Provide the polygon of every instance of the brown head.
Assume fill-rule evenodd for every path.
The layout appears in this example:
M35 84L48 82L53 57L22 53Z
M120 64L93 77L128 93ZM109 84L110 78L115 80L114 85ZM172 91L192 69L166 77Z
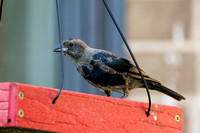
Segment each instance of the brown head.
M65 40L62 42L63 50L63 54L70 58L70 59L75 60L82 56L84 51L88 46L88 45L81 40L79 39L70 39L72 38ZM59 44L54 50L54 52L61 52L61 45Z

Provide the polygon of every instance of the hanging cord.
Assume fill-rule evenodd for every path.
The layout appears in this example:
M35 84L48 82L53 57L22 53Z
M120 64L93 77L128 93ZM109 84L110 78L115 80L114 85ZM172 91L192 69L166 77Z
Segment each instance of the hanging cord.
M102 0L102 1L108 12L118 31L120 35L124 42L124 43L126 46L135 64L144 83L146 88L147 93L149 101L149 105L147 113L147 117L148 117L151 109L151 99L148 86L142 74L138 64L137 63L137 62L128 44L124 36L117 23L113 15L106 2L104 1L106 0Z
M0 24L1 22L2 15L3 5L3 0L1 0L0 7Z
M61 22L60 7L60 0L56 0L56 4L57 14L58 27L59 37L59 42L61 45L61 55L60 53L61 61L61 78L60 89L57 95L53 100L52 102L54 105L61 92L63 88L64 78L64 64L63 53L62 38L62 27Z

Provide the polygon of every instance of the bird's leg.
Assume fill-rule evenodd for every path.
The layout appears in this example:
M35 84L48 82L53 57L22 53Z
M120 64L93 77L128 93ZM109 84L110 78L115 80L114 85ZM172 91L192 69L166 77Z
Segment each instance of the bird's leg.
M106 95L106 96L111 97L111 91L108 90L104 90L104 91Z
M128 88L124 89L123 90L123 96L120 98L125 99L127 96L128 98L129 92Z

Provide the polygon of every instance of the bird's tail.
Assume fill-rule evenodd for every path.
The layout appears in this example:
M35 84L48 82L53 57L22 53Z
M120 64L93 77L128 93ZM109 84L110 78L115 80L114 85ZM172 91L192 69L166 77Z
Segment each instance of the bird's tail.
M181 100L185 100L185 98L183 96L176 92L158 83L150 81L148 82L147 80L147 83L149 87L149 89L158 91L167 95L179 101Z

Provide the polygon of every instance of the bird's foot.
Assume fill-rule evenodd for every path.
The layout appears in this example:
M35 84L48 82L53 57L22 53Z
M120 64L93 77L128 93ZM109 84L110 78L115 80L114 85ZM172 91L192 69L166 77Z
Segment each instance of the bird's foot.
M104 91L107 97L111 97L111 91L106 90Z
M125 91L124 90L123 96L120 98L125 99L127 96L128 98L129 93Z

